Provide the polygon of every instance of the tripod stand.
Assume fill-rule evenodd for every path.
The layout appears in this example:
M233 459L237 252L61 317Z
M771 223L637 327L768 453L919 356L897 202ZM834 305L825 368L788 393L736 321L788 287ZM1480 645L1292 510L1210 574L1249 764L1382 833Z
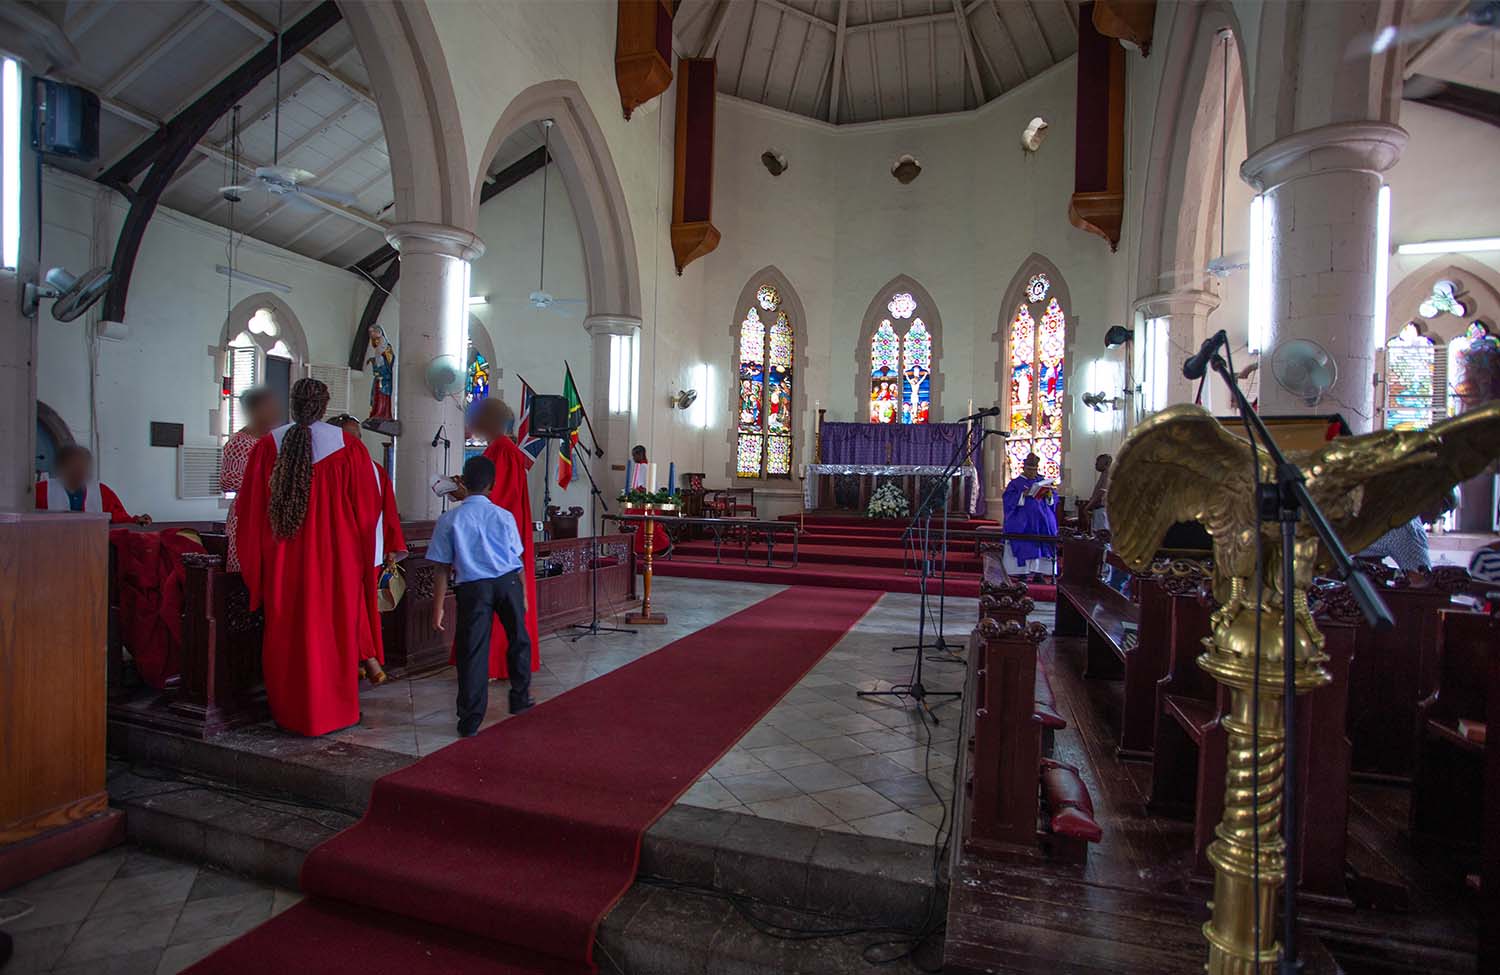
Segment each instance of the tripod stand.
M957 447L946 468L928 488L907 531L914 532L921 524L922 564L919 584L920 602L917 644L892 648L893 652L904 649L916 649L911 680L884 690L858 692L859 697L875 697L888 696L913 699L937 724L939 720L927 702L929 698L957 699L962 697L962 691L928 691L922 679L923 663L928 648L925 641L928 616L928 583L932 573L931 523L933 506L941 495L944 510L942 543L943 575L944 581L946 576L947 536L946 499L951 478L969 453L970 434L966 434ZM939 645L947 652L939 631ZM981 444L984 434L994 432L981 429ZM971 415L966 421L978 418Z
M601 625L598 601L598 587L600 520L601 510L607 510L601 491L581 453L573 458L588 478L593 502L590 519L590 524L592 535L590 574L591 604L591 618L588 624L574 624L569 628L581 630L569 642L576 642L584 637L604 633L637 633L634 629Z

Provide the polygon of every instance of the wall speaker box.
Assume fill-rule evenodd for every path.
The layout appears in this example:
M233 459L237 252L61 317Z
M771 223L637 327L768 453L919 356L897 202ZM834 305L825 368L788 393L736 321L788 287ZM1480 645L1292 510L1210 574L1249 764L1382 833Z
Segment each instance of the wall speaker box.
M99 153L100 100L96 94L80 87L49 80L42 80L37 83L40 95L33 108L33 125L32 144L40 153L87 161L97 160Z
M184 444L184 425L180 423L153 421L150 424L150 444L154 447L178 447Z
M569 435L569 413L567 399L561 395L535 394L532 399L531 418L531 432L533 436L552 438L561 438Z

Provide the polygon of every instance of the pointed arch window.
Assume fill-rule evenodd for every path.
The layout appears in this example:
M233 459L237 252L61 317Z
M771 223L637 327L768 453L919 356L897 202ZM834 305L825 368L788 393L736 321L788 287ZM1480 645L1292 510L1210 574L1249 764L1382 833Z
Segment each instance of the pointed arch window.
M795 362L795 341L793 324L783 306L780 291L767 282L759 287L739 326L738 354L739 400L737 421L736 476L747 478L773 477L790 478L792 469L793 443L792 385Z
M1475 368L1483 358L1493 363L1500 359L1500 341L1483 321L1473 321L1463 333L1448 343L1446 397L1446 416L1454 416L1482 405L1488 398L1487 382L1478 374L1481 370Z
M1006 443L1006 482L1018 474L1027 454L1034 453L1041 459L1040 472L1045 478L1060 478L1063 457L1062 442L1065 419L1065 361L1067 316L1046 274L1039 273L1030 277L1022 300L1012 314L1006 339L1009 361L1008 414L1010 418L1010 436Z
M924 321L918 314L918 303L910 292L897 292L891 296L886 307L890 317L882 319L871 338L870 369L869 420L875 423L928 423L931 411L931 377L933 365L932 337Z
M1437 348L1433 340L1422 332L1416 322L1409 322L1386 345L1386 396L1384 425L1386 429L1419 430L1428 428L1434 420L1435 389L1440 388L1436 382ZM1445 413L1447 405L1444 401L1442 407Z
M245 426L248 418L238 396L256 385L269 385L283 395L290 388L291 378L303 356L287 345L282 324L274 308L262 306L253 309L247 318L240 320L240 329L227 344L225 359L224 407L220 412L222 424L221 435L226 437Z

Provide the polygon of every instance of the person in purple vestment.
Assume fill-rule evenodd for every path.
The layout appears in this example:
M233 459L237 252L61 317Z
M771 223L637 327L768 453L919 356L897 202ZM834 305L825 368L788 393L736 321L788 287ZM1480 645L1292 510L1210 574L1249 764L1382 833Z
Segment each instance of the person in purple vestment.
M1057 532L1056 491L1047 489L1037 492L1032 488L1045 480L1039 473L1039 456L1029 453L1024 461L1021 473L1008 483L1003 494L1004 528L1006 533L1056 536ZM1043 571L1053 575L1055 563L1055 548L1052 544L1023 540L1006 542L1005 559L1007 571L1028 581L1039 582Z

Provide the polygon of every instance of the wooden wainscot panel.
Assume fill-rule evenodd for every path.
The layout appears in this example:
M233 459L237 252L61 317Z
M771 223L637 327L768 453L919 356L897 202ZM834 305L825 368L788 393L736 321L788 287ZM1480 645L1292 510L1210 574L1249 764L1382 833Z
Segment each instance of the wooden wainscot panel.
M1143 57L1149 56L1154 26L1155 0L1095 0L1091 19L1095 30L1108 37L1116 38L1139 49Z
M1080 9L1079 25L1075 189L1069 204L1069 220L1075 227L1105 238L1113 252L1119 244L1124 206L1124 159L1125 51L1111 39L1096 28L1092 11L1096 4L1084 4Z
M634 110L667 90L672 81L672 34L673 4L667 0L619 0L618 4L615 64L617 81L624 117L630 119Z
M712 59L683 59L679 64L675 146L674 190L671 241L678 275L691 262L713 251L720 241L720 233L711 223L716 101L716 62Z
M38 512L0 513L0 890L88 856L119 838L118 815L108 812L105 788L105 715L107 620L107 519L101 515ZM113 829L95 829L107 819Z

